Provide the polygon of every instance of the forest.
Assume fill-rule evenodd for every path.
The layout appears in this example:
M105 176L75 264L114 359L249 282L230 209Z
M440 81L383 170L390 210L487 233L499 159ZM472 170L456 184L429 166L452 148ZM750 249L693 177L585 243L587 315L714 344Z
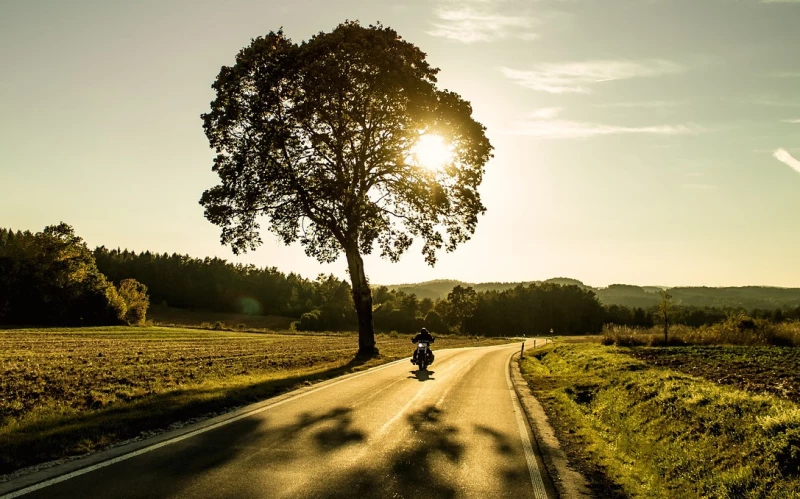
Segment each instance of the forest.
M660 292L668 287L661 286L640 286L624 284L612 284L606 287L593 287L585 284L579 280L561 277L544 280L519 283L497 282L473 284L455 280L436 280L413 284L402 284L389 286L390 289L433 299L445 297L454 286L472 287L477 291L502 291L521 285L548 283L566 285L574 285L584 289L593 291L604 305L619 305L631 308L649 308L657 306L660 300ZM679 287L668 288L677 305L689 307L706 307L743 310L766 309L772 310L796 307L800 302L800 288L783 288L764 286L720 287Z
M0 324L15 325L68 325L72 326L122 324L139 324L144 321L148 303L146 285L127 277L112 283L97 267L92 253L69 225L62 223L55 226L48 226L41 232L35 233L0 229Z
M357 325L349 283L332 275L319 275L314 281L293 273L286 274L273 267L234 264L218 258L193 258L186 255L130 251L100 246L91 252L68 224L61 223L36 233L0 229L0 325L94 325L143 323L149 303L162 307L291 317L300 331L351 330ZM373 286L374 324L379 331L409 333L424 327L438 334L456 333L491 336L526 334L598 334L605 324L648 327L658 324L659 288L617 285L597 291L575 280L562 278L522 284L490 283L472 286L454 281L439 281L417 285L439 293L433 297L414 294L411 286ZM776 290L756 296L755 288L671 288L670 323L698 326L720 323L733 314L746 313L753 317L777 322L800 319L800 295L792 302L793 290ZM605 302L610 292L617 297L646 297L639 306ZM728 300L709 298L709 290ZM765 306L745 307L742 300ZM703 306L685 304L704 299Z

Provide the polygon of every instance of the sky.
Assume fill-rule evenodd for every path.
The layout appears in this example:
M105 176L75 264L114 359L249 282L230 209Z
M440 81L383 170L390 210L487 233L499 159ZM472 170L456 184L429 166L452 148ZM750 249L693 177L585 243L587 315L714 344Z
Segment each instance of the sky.
M367 274L374 285L454 278L470 282L535 280L571 276L596 287L611 284L800 287L800 0L449 0L419 1L345 0L243 1L1 0L0 9L0 226L35 231L65 220L92 246L219 257L313 277L324 272L346 277L345 259L324 266L306 255L300 245L285 246L268 231L259 250L237 257L219 243L219 229L204 218L199 196L218 182L200 117L214 97L211 85L222 65L231 65L237 52L253 38L281 28L297 43L349 19L368 24L380 21L425 51L431 64L440 68L439 85L469 100L495 149L480 190L487 209L472 239L452 253L441 253L436 267L426 266L418 243L396 264L371 255L364 260Z

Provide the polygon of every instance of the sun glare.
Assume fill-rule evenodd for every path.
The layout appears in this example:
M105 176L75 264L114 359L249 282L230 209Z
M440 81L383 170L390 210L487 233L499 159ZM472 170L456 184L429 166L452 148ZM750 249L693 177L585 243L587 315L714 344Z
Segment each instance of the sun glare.
M440 135L426 134L421 136L412 149L413 156L416 160L417 164L430 170L439 170L452 160L452 147L445 143L444 139Z

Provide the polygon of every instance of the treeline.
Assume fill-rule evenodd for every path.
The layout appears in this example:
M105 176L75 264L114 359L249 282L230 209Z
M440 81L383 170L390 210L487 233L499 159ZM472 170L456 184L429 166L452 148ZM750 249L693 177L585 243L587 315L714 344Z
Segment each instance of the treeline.
M48 226L41 232L35 233L0 229L0 324L27 325L88 325L139 324L145 320L148 302L145 286L132 279L120 280L118 288L97 269L92 253L69 225L62 223L55 226Z
M694 327L707 326L724 322L730 318L744 314L755 319L759 319L777 323L800 320L800 306L770 309L757 309L747 310L743 308L725 307L701 307L674 305L670 308L669 317L670 323ZM660 319L656 316L657 306L646 309L639 307L628 307L616 305L606 306L606 323L626 326L647 328L660 323Z
M113 281L132 278L147 285L152 303L177 307L238 313L282 315L297 318L297 329L314 331L352 329L357 325L349 283L331 276L320 276L313 281L292 273L287 275L274 268L260 268L250 265L233 264L217 258L200 259L176 254L138 253L126 250L98 247L94 253L98 268ZM592 292L579 287L547 284L520 285L503 291L492 290L479 292L470 287L455 286L445 298L434 300L382 286L373 289L374 323L378 330L411 333L424 326L437 333L463 332L471 334L494 335L556 331L560 334L583 334L601 331L606 316L604 310Z
M151 302L157 305L189 309L255 315L278 315L300 319L297 325L299 329L315 331L353 329L356 321L349 284L331 275L321 275L315 280L310 280L293 273L285 274L273 267L259 268L253 265L234 264L218 258L193 258L187 255L130 251L117 249L110 250L102 246L93 251L99 269L112 280L133 278L147 285Z
M415 295L381 286L374 291L375 310L374 319L376 328L401 332L411 332L423 326L436 333L460 333L499 336L522 334L545 334L552 330L558 334L588 334L601 332L606 316L605 311L592 291L584 290L577 286L545 283L541 284L520 285L508 290L479 292L471 287L457 286L444 298L433 300L429 298L418 300Z
M357 325L349 283L330 275L310 280L293 273L285 274L273 267L233 264L218 258L193 258L185 255L111 250L101 246L92 253L68 225L62 223L35 234L0 229L0 324L103 324L143 322L148 301L170 307L259 315L278 315L295 318L297 329L318 331L354 329ZM438 334L460 333L492 336L526 334L598 334L605 324L646 327L659 324L658 304L645 306L603 305L595 291L574 280L555 279L550 282L522 284L507 288L501 282L479 288L455 284L445 296L435 299L384 286L373 288L374 322L377 330L411 333L425 327ZM668 322L696 327L722 322L732 315L746 311L751 317L773 321L800 320L800 299L792 306L746 310L740 307L695 307L672 303ZM619 294L636 293L635 287L620 286L610 288ZM449 281L438 281L437 287L447 285Z
M599 333L606 324L648 328L662 323L657 306L646 307L630 307L618 305L602 305L593 290L581 286L548 282L518 286L504 290L478 291L471 287L457 286L444 298L435 299L427 298L417 299L416 295L383 286L374 291L375 312L374 317L376 328L410 333L422 326L439 333L458 332L485 335L547 334L552 330L554 334L562 335ZM732 307L694 307L672 304L669 309L669 324L696 327L717 324L744 313L750 317L775 322L800 320L800 306L769 309L747 309Z
M627 307L647 309L659 306L661 287L614 284L604 288L595 288L588 286L577 280L566 278L555 278L539 282L511 283L490 283L470 284L452 280L430 281L416 284L396 285L388 288L425 298L436 299L445 297L454 286L471 287L477 292L510 290L521 284L551 284L574 285L586 290L592 290L604 306L618 305ZM769 310L795 308L800 301L800 288L781 288L761 286L745 286L743 287L682 287L668 288L676 304L684 307L711 308L726 310Z
M187 255L129 251L102 247L95 248L94 255L98 269L114 282L127 278L133 278L147 285L152 303L182 308L260 315L281 315L297 317L322 305L324 297L319 291L319 284L294 274L285 275L274 268L259 268L252 265L233 264L219 258L193 258Z

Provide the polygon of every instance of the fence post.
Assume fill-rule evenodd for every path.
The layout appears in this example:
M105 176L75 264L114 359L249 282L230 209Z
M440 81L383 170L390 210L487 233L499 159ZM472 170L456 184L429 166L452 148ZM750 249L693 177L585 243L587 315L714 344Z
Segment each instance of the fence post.
M525 341L523 341L521 347L521 356L520 354L521 359L524 359L524 351Z

